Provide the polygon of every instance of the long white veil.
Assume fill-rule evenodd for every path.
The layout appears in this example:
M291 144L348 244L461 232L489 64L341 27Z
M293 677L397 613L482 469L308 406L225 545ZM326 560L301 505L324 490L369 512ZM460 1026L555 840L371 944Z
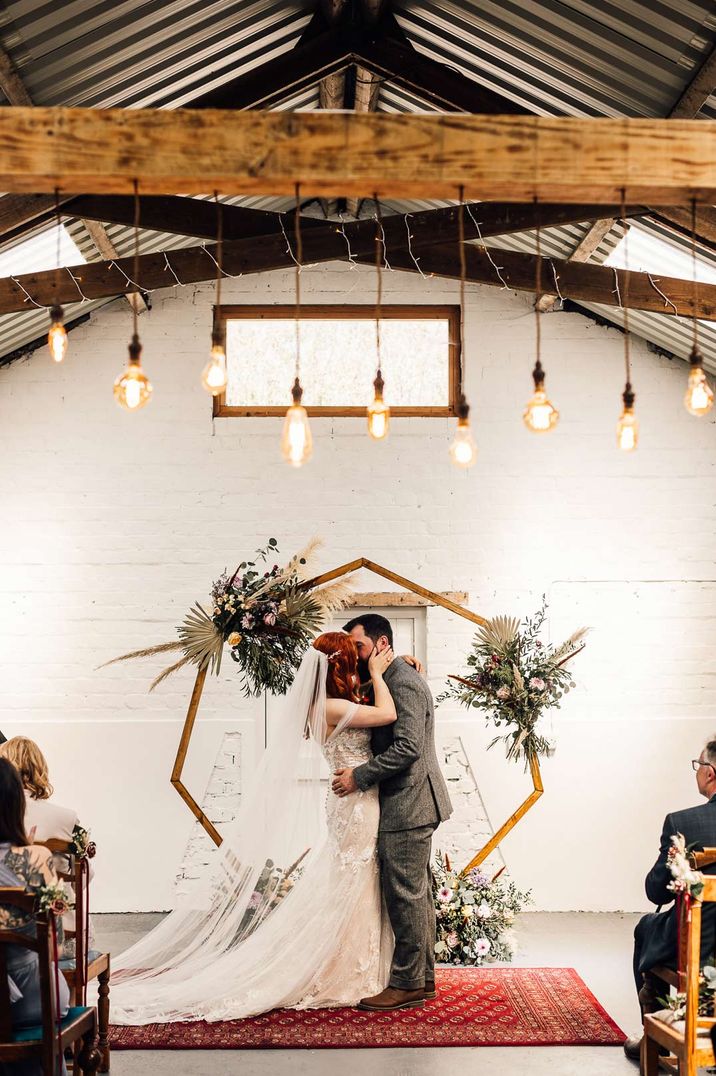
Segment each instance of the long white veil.
M292 948L307 945L314 947L341 926L341 908L320 912L336 918L334 922L323 922L316 937L315 890L323 887L327 782L321 779L322 751L329 732L325 718L327 656L310 646L271 731L270 742L242 800L238 817L225 833L215 864L156 929L113 961L112 992L112 1022L138 1024L160 1021L230 1018L285 1002L286 997L305 988L311 965L322 958L320 952L307 953L308 961L290 968ZM276 999L267 987L272 974L276 983ZM350 721L351 709L336 731Z

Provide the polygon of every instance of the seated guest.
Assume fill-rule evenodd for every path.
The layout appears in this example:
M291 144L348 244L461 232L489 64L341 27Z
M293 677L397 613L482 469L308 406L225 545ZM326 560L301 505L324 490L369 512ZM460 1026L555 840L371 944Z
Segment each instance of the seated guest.
M19 773L25 792L26 803L25 820L26 831L31 841L44 842L52 839L71 841L78 818L76 811L58 804L51 800L53 789L49 780L48 765L42 752L35 742L25 737L17 736L0 745L0 756L9 760ZM73 960L75 953L74 938L68 938L65 947L65 961ZM74 912L70 911L64 917L64 927L67 932L75 932ZM55 860L56 869L62 871L67 869L67 858L59 855ZM72 900L72 886L67 886ZM90 924L90 943L92 939L92 929ZM90 865L90 879L93 873Z
M642 1013L656 1011L664 1007L663 1000L669 988L649 972L654 968L661 966L677 969L677 921L674 894L668 887L672 879L667 860L673 836L681 832L687 846L716 847L716 737L708 742L692 764L699 793L707 799L707 803L668 814L664 823L657 860L647 875L645 885L647 898L656 905L672 904L667 910L648 913L637 924L634 935L635 943L633 963L635 981ZM712 956L716 939L716 904L705 904L702 913L701 963ZM627 1057L639 1061L641 1037L628 1039L624 1046ZM705 874L716 874L716 864L704 870Z
M0 757L0 886L25 888L28 892L39 891L43 886L59 884L50 852L43 847L30 845L25 829L25 800L22 783L14 765ZM10 985L12 1021L14 1027L32 1026L41 1023L41 1003L38 955L19 946L8 946L6 950L7 973ZM0 904L0 927L33 937L35 930L34 920L24 915L10 904ZM24 1062L6 1065L7 1072L16 1076L40 1076L42 1065ZM63 1017L69 1009L69 990L63 976L59 976L58 1010ZM58 919L58 940L61 952L62 924Z

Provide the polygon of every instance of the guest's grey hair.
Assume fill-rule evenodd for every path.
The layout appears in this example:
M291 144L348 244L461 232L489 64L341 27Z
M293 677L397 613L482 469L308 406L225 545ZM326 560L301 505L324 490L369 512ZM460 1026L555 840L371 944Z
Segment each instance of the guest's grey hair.
M713 767L716 772L716 735L714 735L706 744L703 750L705 761Z

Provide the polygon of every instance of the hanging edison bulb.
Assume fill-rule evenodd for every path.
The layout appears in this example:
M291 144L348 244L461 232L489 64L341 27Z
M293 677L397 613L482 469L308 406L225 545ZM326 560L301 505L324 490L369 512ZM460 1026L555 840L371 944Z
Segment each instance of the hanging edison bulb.
M463 468L471 467L475 463L477 456L477 447L472 435L469 417L470 409L464 394L462 394L457 408L458 422L454 438L450 446L450 457L454 465Z
M627 452L633 451L637 447L639 431L639 422L634 411L635 395L629 382L627 382L622 398L623 402L623 409L617 425L617 445L620 450Z
M689 413L698 417L708 414L714 403L714 393L706 377L703 367L703 359L696 347L693 347L690 357L690 368L688 378L688 385L684 399L684 404Z
M303 390L297 375L292 390L292 396L293 402L287 411L282 432L281 447L283 458L294 467L300 467L310 459L312 454L312 437L306 410L301 403Z
M204 389L213 396L219 396L226 388L228 378L226 357L223 337L220 331L216 330L212 334L212 344L210 358L202 373L202 384Z
M64 313L63 309L60 305L56 304L51 307L50 313L51 325L48 335L48 346L52 359L57 363L62 362L66 355L68 346L68 339L67 332L64 325Z
M376 440L382 440L388 435L390 420L390 408L385 404L383 396L384 381L379 367L374 382L374 398L367 411L368 431L371 437Z
M129 347L129 359L126 370L115 379L113 393L115 399L120 406L131 411L137 410L145 406L150 400L153 388L141 366L141 355L142 347L138 336L135 332Z
M559 413L549 400L544 389L545 375L539 357L532 373L534 384L534 394L530 399L523 413L523 420L528 429L537 433L546 432L554 428L559 419Z

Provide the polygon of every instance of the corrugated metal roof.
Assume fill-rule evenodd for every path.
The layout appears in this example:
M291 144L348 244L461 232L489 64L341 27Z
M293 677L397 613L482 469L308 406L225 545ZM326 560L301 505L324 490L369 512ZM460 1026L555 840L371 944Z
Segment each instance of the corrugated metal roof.
M716 11L711 0L601 0L394 0L393 11L414 47L538 114L586 116L662 116L668 113L712 45L716 32ZM306 27L315 6L311 0L68 0L58 10L56 0L0 0L0 36L36 104L96 107L178 107L290 50ZM681 319L631 312L630 328L672 353L687 356L690 345L690 325ZM41 335L47 320L44 311L32 310L0 318L0 356ZM378 109L387 112L435 111L416 95L387 82L380 87ZM588 229L586 224L547 230L541 239L544 250L556 257L568 257ZM141 251L168 250L195 244L193 238L142 232ZM287 96L277 107L285 111L318 108L318 86ZM107 230L120 255L132 252L132 230L111 225ZM534 249L534 237L527 234L491 240L493 246L527 250ZM235 198L229 203L284 210L291 203L282 199ZM86 258L97 255L80 221L69 225ZM704 329L704 349L711 362L716 362L716 329ZM442 203L390 203L384 208L406 213ZM620 236L617 228L593 256L602 261ZM620 310L599 306L598 313L619 325ZM703 108L702 115L716 118L716 93ZM78 304L68 315L85 312L99 304ZM666 232L669 243L684 243L678 236ZM638 226L658 230L654 222L640 221Z

